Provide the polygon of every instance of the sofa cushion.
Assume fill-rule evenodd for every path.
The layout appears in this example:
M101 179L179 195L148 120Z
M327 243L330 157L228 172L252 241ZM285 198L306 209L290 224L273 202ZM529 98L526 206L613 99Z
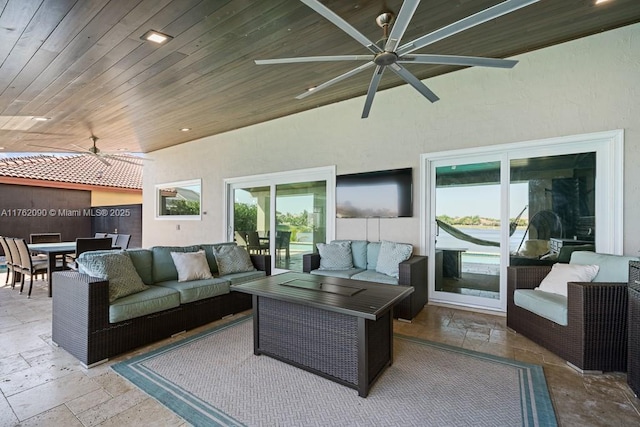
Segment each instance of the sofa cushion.
M371 270L376 270L377 264L378 259L381 246L381 242L369 242L367 246L367 265L366 269Z
M118 299L109 305L109 323L115 323L178 307L180 304L180 294L176 291L170 288L154 286L150 286L144 291Z
M558 294L546 292L538 290L526 289L518 289L514 291L514 303L518 306L560 325L567 326L567 297Z
M153 255L153 267L152 269L154 282L160 282L170 280L177 280L178 274L171 256L171 252L196 252L201 248L196 245L192 246L156 246L151 248Z
M135 268L141 278L145 284L150 285L154 283L153 278L153 255L151 251L147 249L128 249L126 252L128 253Z
M78 257L77 261L83 272L97 278L109 280L109 301L112 302L119 298L143 291L149 288L145 285L136 270L128 254L123 251L114 251L109 253L103 253L87 252L83 253Z
M323 270L319 269L313 270L309 273L315 275L333 277L346 278L350 278L354 275L363 271L365 269L351 268L352 269L336 270Z
M572 253L571 257L570 264L594 264L599 266L599 270L592 282L618 283L620 282L624 283L628 282L629 265L629 261L639 261L640 258L631 256L624 256L577 251Z
M193 280L208 279L213 277L209 268L204 250L202 249L196 252L171 252L171 255L178 274L178 282L184 282Z
M214 253L213 252L213 247L226 246L237 246L236 242L222 242L224 243L208 244L203 244L199 245L205 252L206 258L209 265L209 268L212 274L216 275L218 272L218 268Z
M380 250L375 270L380 273L382 273L399 279L399 264L404 261L410 258L413 250L412 245L408 244L396 243L387 241L383 241Z
M225 279L211 277L207 279L185 281L181 282L177 280L158 282L156 286L174 289L179 292L180 298L180 303L183 304L208 298L224 294L229 293L230 282Z
M255 271L255 268L252 263L248 252L243 246L215 246L212 248L218 267L219 276L222 276L235 273L251 271Z
M351 241L335 241L328 244L322 243L316 243L320 256L320 270L345 270L353 268L353 260L351 248Z
M378 272L374 270L366 270L352 276L351 279L382 283L386 284L397 285L398 283L398 279L394 277Z
M598 272L598 265L585 265L571 264L555 263L551 270L536 289L543 291L567 296L567 282L591 282Z
M368 242L364 240L351 240L351 250L353 267L358 268L367 269L367 248ZM348 240L335 240L330 243L339 242L344 242Z

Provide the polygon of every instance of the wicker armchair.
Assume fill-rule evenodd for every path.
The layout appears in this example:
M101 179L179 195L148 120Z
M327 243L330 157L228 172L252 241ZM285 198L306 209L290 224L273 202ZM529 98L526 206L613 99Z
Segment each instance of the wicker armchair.
M561 357L579 371L626 371L627 359L627 283L586 283L568 282L567 325L563 326L539 316L514 304L514 292L518 289L533 289L538 286L551 269L551 266L521 266L508 268L507 319L507 326Z

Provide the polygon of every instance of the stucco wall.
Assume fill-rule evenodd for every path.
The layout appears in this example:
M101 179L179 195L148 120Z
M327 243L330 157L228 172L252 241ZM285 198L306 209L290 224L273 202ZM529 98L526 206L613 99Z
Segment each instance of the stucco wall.
M152 153L154 161L145 164L144 177L143 247L158 244L181 244L224 240L224 178L330 165L336 165L338 174L405 167L414 167L414 201L419 199L420 184L419 180L420 154L439 151L533 140L616 129L625 129L624 250L625 254L637 254L640 249L640 204L638 200L640 147L640 25L634 25L515 57L521 61L513 70L470 68L424 81L442 99L432 105L413 89L405 86L377 93L369 119L360 119L364 98L346 101L258 125L195 141ZM154 184L194 178L203 178L203 208L206 212L201 222L154 220ZM337 220L336 233L338 238L380 238L420 244L419 205L414 203L414 218L373 220Z

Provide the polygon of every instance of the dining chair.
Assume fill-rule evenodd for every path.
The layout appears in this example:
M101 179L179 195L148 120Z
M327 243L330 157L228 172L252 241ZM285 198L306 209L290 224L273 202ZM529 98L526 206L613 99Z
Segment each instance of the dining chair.
M129 245L131 237L131 235L129 234L117 234L117 237L114 245L113 246L118 248L121 249L127 249Z
M16 276L13 258L7 242L5 236L0 236L0 246L2 246L3 251L5 255L5 261L7 269L7 272L5 280L5 286L9 281L9 277L11 274L12 280L12 288L16 287L15 286L16 280Z
M20 255L20 266L21 278L20 293L22 293L24 288L24 279L25 275L29 275L30 279L28 295L30 299L33 283L33 276L39 274L44 274L47 272L48 264L46 260L32 259L26 240L21 238L18 238L14 240Z
M111 238L112 240L112 246L116 246L116 242L118 235L119 234L111 233L107 233L105 237Z
M30 244L47 243L57 243L61 242L61 233L31 233L30 236Z
M9 249L12 258L13 272L14 276L12 284L12 288L15 288L15 285L22 275L21 272L21 260L19 251L14 238L10 237L6 237L5 240Z
M290 260L290 245L291 231L276 231L276 257L279 258L280 256L280 252L284 250L285 252L285 258L287 261Z
M66 259L67 260L66 267L73 269L77 269L77 264L76 260L82 253L91 251L102 250L108 250L112 249L113 245L113 239L110 237L103 238L76 238L76 252L72 255L68 255Z
M247 248L250 253L255 253L260 254L268 252L269 246L270 245L261 243L259 235L257 231L248 231L247 234L248 240L248 244Z
M102 238L107 237L107 233L98 233L98 232L94 234L94 237L97 238Z

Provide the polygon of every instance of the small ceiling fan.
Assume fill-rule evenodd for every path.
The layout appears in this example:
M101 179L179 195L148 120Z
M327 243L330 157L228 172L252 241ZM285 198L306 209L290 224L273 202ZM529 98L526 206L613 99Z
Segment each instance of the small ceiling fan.
M300 0L368 49L372 53L365 55L344 55L255 60L256 65L333 61L367 61L366 63L321 84L297 96L296 99L302 99L308 96L367 69L375 68L367 93L362 118L368 117L375 95L384 71L388 68L433 103L439 99L432 91L402 65L408 63L493 67L498 68L512 68L518 61L512 60L467 56L422 54L412 54L417 50L468 29L534 3L540 0L508 0L420 37L410 42L400 45L401 40L421 0L405 0L396 19L394 12L385 9L376 19L377 24L383 29L383 38L375 43L370 40L351 25L317 0Z
M104 152L97 147L96 143L99 138L93 135L89 138L92 140L93 145L87 149L74 144L70 144L77 149L71 149L49 146L33 144L28 144L31 146L56 150L57 151L61 151L92 156L96 158L101 162L107 166L111 166L108 160L117 161L138 165L140 164L132 160L130 156L123 154ZM140 157L135 160L151 160Z

